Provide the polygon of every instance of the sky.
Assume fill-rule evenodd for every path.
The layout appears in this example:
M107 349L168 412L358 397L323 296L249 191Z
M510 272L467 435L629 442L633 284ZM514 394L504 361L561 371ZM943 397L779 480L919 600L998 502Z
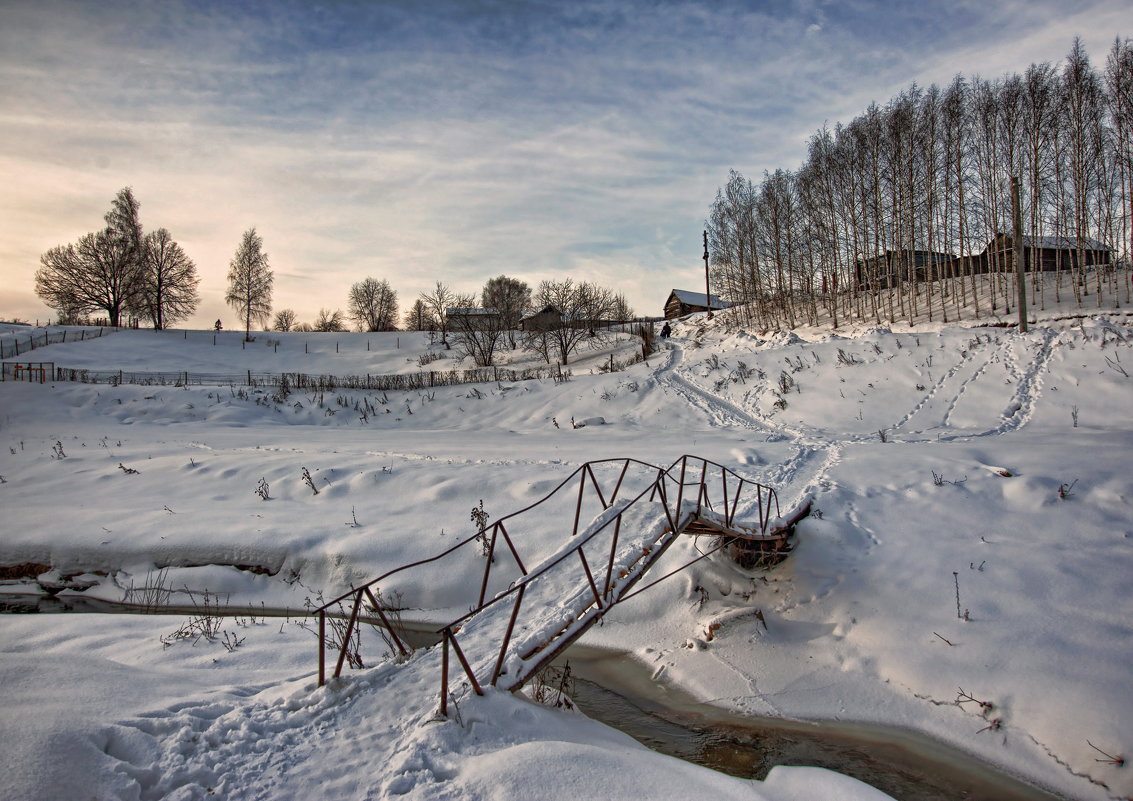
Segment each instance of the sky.
M1133 35L1127 0L993 0L923 3L808 0L760 2L231 2L70 2L5 0L0 12L0 319L45 320L53 314L33 293L41 254L99 228L116 192L132 186L146 231L166 227L198 266L202 305L186 325L237 327L236 313L224 304L228 267L245 229L256 227L275 275L273 306L311 322L320 309L345 309L350 285L369 277L388 280L403 310L439 280L459 292L477 293L490 278L504 273L529 283L567 278L597 282L623 294L639 315L658 315L670 290L703 287L701 231L712 199L732 168L757 180L765 170L797 168L816 129L854 118L872 100L882 104L911 82L946 84L957 73L995 77L1044 61L1058 63L1078 35L1099 67L1115 37Z

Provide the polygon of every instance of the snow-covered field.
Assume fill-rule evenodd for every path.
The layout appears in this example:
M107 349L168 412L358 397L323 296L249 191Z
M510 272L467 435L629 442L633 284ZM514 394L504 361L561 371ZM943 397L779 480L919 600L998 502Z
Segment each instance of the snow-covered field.
M685 452L708 458L776 488L784 508L810 493L818 511L799 526L796 551L774 570L747 572L713 556L616 608L582 641L627 653L665 682L722 708L755 715L893 724L927 734L1067 798L1103 799L1133 796L1133 769L1105 760L1133 750L1133 604L1128 586L1132 568L1133 329L1123 313L1049 321L1024 334L1003 328L921 326L913 329L803 330L766 339L698 318L679 324L661 352L624 372L600 374L608 346L581 353L570 380L480 384L411 392L295 392L282 399L275 388L1 383L0 388L0 566L45 565L98 598L138 600L159 581L183 603L215 593L232 603L294 608L440 550L475 532L469 514L479 501L493 520L539 499L584 461L622 456L666 466ZM0 616L1 719L0 794L7 798L626 798L872 798L871 790L830 772L775 769L765 783L733 779L653 753L593 721L497 692L480 698L459 690L459 716L435 722L439 678L429 653L353 673L323 689L315 688L316 640L293 620L228 618L222 632L242 642L160 642L187 618L100 615ZM419 356L439 349L420 334L264 335L243 347L236 333L123 331L97 340L40 347L25 358L74 368L237 373L253 370L350 375L419 371ZM466 573L438 570L401 589L409 619L448 621L476 599ZM690 538L669 550L656 571L692 560L704 545ZM362 648L376 664L382 644L370 634ZM563 531L550 521L531 536L552 539ZM451 354L424 369L452 369Z

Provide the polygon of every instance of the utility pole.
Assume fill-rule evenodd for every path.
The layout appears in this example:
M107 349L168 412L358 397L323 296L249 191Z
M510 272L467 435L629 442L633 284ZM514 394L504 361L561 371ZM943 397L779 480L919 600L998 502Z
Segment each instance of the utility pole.
M1022 231L1022 217L1020 199L1019 180L1017 176L1012 176L1011 181L1012 212L1013 218L1013 252L1017 276L1018 296L1019 331L1025 334L1028 330L1026 301L1024 243Z
M706 297L706 304L708 308L707 318L711 320L712 316L711 297L709 279L709 256L707 230L703 230L703 256L705 267Z

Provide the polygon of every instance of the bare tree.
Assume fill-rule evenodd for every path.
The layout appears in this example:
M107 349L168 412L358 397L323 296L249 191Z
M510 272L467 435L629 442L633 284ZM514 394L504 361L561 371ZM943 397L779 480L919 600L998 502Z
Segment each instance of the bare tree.
M1062 110L1062 126L1066 132L1067 183L1071 200L1071 227L1078 249L1072 260L1073 284L1076 299L1081 305L1083 292L1089 290L1084 274L1086 238L1090 231L1092 205L1103 190L1104 174L1101 169L1104 159L1100 130L1102 126L1104 97L1101 80L1092 67L1081 40L1076 37L1064 66L1062 76L1063 99ZM1101 303L1100 283L1097 301Z
M36 293L49 307L59 310L62 315L74 318L99 310L105 310L111 325L119 325L122 314L137 309L144 279L141 252L141 227L137 217L138 205L129 188L123 188L115 198L111 209L105 216L107 227L100 231L83 235L76 243L53 248L41 256L41 266L35 274Z
M461 358L471 357L477 367L493 366L496 354L503 341L505 326L502 316L496 308L468 307L448 309L448 324L457 352Z
M423 293L419 298L430 314L433 324L439 327L443 344L448 348L449 344L447 338L447 309L459 305L455 301L457 296L443 282L437 281L434 291Z
M141 306L149 316L156 330L162 330L171 324L190 316L199 305L200 299L197 289L200 282L195 265L177 242L173 240L167 228L160 228L145 236L143 243L144 269L141 293Z
M263 252L263 242L253 226L245 232L230 265L228 276L229 284L225 299L238 313L245 323L245 340L250 342L250 329L253 321L264 323L271 313L271 302L273 283L273 274L269 267L267 254Z
M588 282L574 282L571 278L560 281L542 281L534 297L536 307L554 307L561 315L561 324L548 330L533 332L527 339L527 347L539 353L549 362L552 352L563 366L567 364L569 357L584 340L599 336L598 323L612 318L615 305L615 295L609 290Z
M487 281L481 293L481 303L484 308L493 308L498 311L502 327L507 333L509 344L513 349L516 345L515 334L522 316L531 306L532 292L526 283L518 279L501 275Z
M632 320L636 316L632 307L631 307L623 294L619 293L613 295L610 315L610 319L622 322L627 322Z
M144 233L140 220L140 204L134 196L131 187L125 187L118 192L105 218L107 235L115 244L115 248L120 251L128 262L128 268L137 278L136 285L128 300L127 310L139 316L145 313L142 290L146 277Z
M406 330L417 331L426 331L435 330L436 326L431 314L424 301L418 298L410 309L406 314L404 322Z
M336 310L332 311L325 308L321 308L312 326L313 331L320 332L342 332L346 330L343 314L341 310Z
M379 281L369 277L352 286L348 298L348 314L358 325L361 331L396 331L398 314L397 295L385 279Z
M1121 211L1117 216L1113 238L1118 245L1118 254L1123 250L1126 263L1133 255L1133 39L1116 39L1107 58L1106 71L1106 97L1110 118L1113 124L1113 144L1119 188L1116 193ZM1128 281L1125 287L1127 304L1131 299L1133 287Z
M297 322L297 316L293 309L281 309L275 315L272 321L271 326L272 330L280 332L288 332L295 329Z

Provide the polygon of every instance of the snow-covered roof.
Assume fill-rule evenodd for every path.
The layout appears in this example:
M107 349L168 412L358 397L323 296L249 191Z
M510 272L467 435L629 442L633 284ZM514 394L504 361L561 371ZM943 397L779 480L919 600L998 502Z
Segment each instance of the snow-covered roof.
M725 309L731 306L731 302L722 299L718 296L712 294L710 303L706 294L685 290L673 289L671 294L676 296L681 303L692 306L697 306L715 309Z
M1056 250L1076 250L1081 242L1082 249L1094 251L1112 251L1111 247L1091 238L1084 237L1080 239L1075 237L1045 236L1040 237L1024 236L1023 239L1025 247ZM1011 234L1000 234L996 240L1005 242L1012 238ZM989 249L994 245L989 244Z
M549 314L553 315L562 313L557 308L552 305L547 305L541 309L529 312L523 315L520 319L523 320L528 320L543 314Z
M455 307L446 309L446 315L451 316L495 316L500 314L499 310L493 307L485 308L476 307L466 308Z
M1089 238L1059 237L1051 236L1035 237L1023 236L1024 247L1029 247L1045 249L1057 249L1074 250L1080 245L1086 250L1099 250L1110 251L1110 247L1096 240Z

